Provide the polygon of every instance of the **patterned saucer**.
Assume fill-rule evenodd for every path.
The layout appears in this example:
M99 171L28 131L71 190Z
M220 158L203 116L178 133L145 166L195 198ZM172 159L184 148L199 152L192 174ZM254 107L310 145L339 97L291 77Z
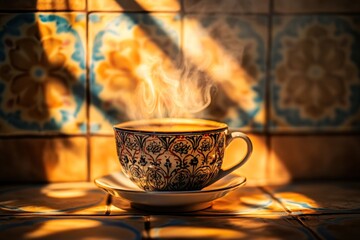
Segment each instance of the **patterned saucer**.
M118 172L96 179L95 184L100 188L115 197L120 197L129 201L130 201L132 207L138 209L155 212L188 212L201 210L211 206L213 200L223 197L228 193L242 186L246 183L246 178L235 174L230 174L211 185L201 190L191 191L155 191L147 192L141 189L137 186L121 172Z

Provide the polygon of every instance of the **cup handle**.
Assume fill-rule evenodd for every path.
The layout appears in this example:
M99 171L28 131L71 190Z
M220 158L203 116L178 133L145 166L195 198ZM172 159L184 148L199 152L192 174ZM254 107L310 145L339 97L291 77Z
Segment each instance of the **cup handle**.
M226 148L234 139L239 138L243 139L246 143L247 147L247 152L244 158L241 160L235 165L226 170L220 169L220 170L217 176L211 183L211 184L220 179L224 177L232 172L236 169L240 167L246 163L251 155L253 150L253 146L251 141L249 137L243 133L239 132L232 132L226 134Z

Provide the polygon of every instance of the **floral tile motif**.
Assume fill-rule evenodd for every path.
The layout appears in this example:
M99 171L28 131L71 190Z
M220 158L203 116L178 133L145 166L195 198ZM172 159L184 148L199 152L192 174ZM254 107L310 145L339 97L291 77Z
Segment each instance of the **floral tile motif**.
M360 129L360 55L356 53L360 52L360 30L358 26L360 17L326 16L310 16L286 17L274 17L274 28L271 60L272 64L271 97L272 103L270 128L274 131L291 130L347 130Z
M145 114L157 109L156 103L162 96L156 95L158 90L166 90L164 81L158 82L157 87L154 82L157 75L153 68L157 63L166 68L173 64L179 52L180 40L180 17L176 14L116 13L96 14L90 14L89 21L89 47L91 52L90 61L91 104L90 115L91 122L90 127L92 133L113 133L112 125L120 122L137 118L152 117Z
M86 0L29 0L25 1L21 0L13 0L11 1L0 1L0 9L5 10L60 10L84 10L85 6Z
M360 182L337 182L317 183L313 182L306 184L296 184L274 187L268 187L269 191L278 199L282 202L284 206L294 214L329 213L360 213Z
M0 239L50 239L104 239L129 239L140 240L145 238L144 234L144 217L130 217L120 216L111 218L98 216L97 217L77 216L70 217L68 216L59 216L35 217L1 217L0 234Z
M28 214L37 215L50 214L50 215L73 214L79 214L83 215L96 214L104 215L107 209L106 202L106 194L91 183L85 182L78 183L57 183L42 185L18 185L11 187L0 189L0 215L24 215Z
M307 216L301 216L300 218L303 223L319 235L321 239L356 239L360 234L360 214L349 214L345 215L341 214L331 215Z
M228 123L230 127L245 129L259 130L263 130L265 122L265 105L264 100L266 63L265 62L267 51L266 43L267 27L267 18L259 16L249 17L242 17L226 15L186 15L184 26L184 49L185 55L192 63L204 71L206 75L215 86L210 105L198 115L202 117L214 119Z
M131 1L127 0L104 0L100 1L96 0L88 0L88 7L90 11L104 11L108 10L115 11L113 10L120 11L132 12L137 11L150 11L154 12L159 11L180 11L181 5L180 1L176 0L158 0L154 1L142 0Z
M280 239L285 237L289 239L318 239L309 231L300 225L297 221L290 217L270 216L262 216L261 218L253 217L226 217L222 216L212 217L200 217L192 216L188 217L180 216L150 216L150 224L151 228L149 234L152 239Z
M34 133L43 132L81 133L86 130L84 101L86 76L85 65L85 14L79 13L58 13L54 14L44 13L26 13L22 14L1 14L0 19L1 28L0 33L0 116L1 134L30 132Z

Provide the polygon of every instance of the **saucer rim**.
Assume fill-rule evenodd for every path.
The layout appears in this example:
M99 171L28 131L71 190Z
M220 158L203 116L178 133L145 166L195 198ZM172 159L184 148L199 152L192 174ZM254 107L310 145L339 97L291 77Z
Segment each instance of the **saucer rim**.
M236 175L238 177L239 181L236 183L232 185L225 187L220 187L213 189L209 189L203 190L204 188L200 190L182 191L146 191L139 188L139 190L132 190L116 187L112 187L107 184L105 184L99 183L100 179L102 179L113 175L116 173L124 174L121 172L116 172L94 179L94 183L100 188L105 188L117 191L125 192L130 193L137 193L153 195L167 195L172 194L170 195L195 194L203 194L229 190L245 185L247 181L247 177L237 175L231 172L228 176L232 175Z

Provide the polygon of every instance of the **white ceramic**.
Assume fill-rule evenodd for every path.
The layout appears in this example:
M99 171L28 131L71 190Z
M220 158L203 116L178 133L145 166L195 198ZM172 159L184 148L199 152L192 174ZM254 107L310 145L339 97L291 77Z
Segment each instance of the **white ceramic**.
M117 197L121 197L131 202L131 207L143 210L161 212L186 212L195 211L207 208L211 206L213 200L223 197L228 193L244 185L246 181L246 178L232 173L226 176L215 183L201 190L185 191L145 191L141 189L121 172L117 172L112 174L96 179L95 184L99 187L113 196Z

